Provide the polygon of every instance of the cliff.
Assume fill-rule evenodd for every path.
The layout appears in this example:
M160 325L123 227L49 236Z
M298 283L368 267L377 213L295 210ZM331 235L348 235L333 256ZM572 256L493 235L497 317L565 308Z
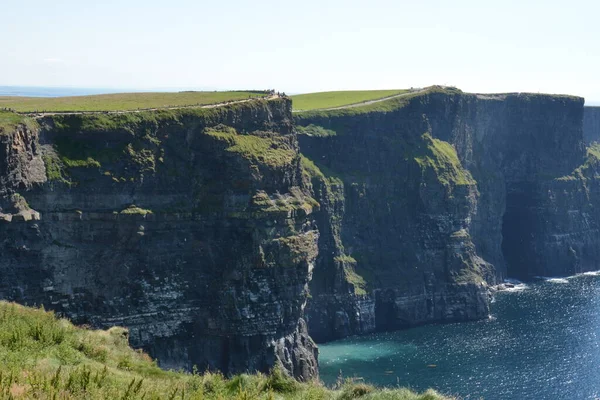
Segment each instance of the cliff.
M124 113L48 115L35 121L5 112L0 125L0 276L0 298L54 309L77 323L103 328L116 325L129 327L131 345L147 350L164 368L209 369L232 373L243 371L267 371L278 363L301 381L317 375L317 349L307 333L302 315L317 248L318 233L311 213L317 205L304 186L296 137L292 132L291 103L286 98L210 108Z
M337 110L296 113L301 151L314 166L312 180L314 196L323 205L316 218L320 233L318 256L307 313L310 333L319 342L358 333L401 328L429 322L469 320L486 317L489 313L487 288L507 276L526 278L538 275L559 275L599 268L596 247L600 244L594 218L587 216L594 200L582 195L584 182L579 175L567 183L560 177L569 176L585 161L582 139L583 98L524 94L486 95L466 94L454 89L435 87L425 91L374 104Z
M584 139L587 144L600 141L600 107L586 106L584 108L583 131Z
M356 107L298 113L292 118L290 99L257 100L211 108L170 109L138 112L47 114L33 119L4 111L0 117L0 298L53 309L77 323L102 328L118 325L128 327L130 344L148 351L164 368L217 369L229 375L241 371L267 371L277 364L301 381L317 376L317 349L308 332L319 342L360 333L403 328L426 323L480 319L489 316L490 287L508 276L528 279L537 275L565 275L600 268L599 189L600 148L583 146L583 98L527 94L479 95L448 88L435 87Z

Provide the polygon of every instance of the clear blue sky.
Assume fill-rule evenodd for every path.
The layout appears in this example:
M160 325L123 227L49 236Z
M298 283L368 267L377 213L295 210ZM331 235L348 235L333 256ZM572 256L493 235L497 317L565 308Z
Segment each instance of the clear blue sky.
M106 0L95 2L68 0L4 0L1 7L0 40L0 85L96 87L151 89L156 88L208 88L212 89L273 88L292 93L329 90L401 88L445 84L473 92L523 91L576 94L600 102L600 2L596 0L583 1L473 0L434 1L422 0L307 0L297 1L263 0L244 1L170 0Z

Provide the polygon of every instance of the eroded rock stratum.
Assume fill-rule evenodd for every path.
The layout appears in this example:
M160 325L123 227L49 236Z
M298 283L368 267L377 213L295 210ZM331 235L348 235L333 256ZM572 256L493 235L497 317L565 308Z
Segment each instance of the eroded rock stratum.
M0 217L0 297L26 304L42 304L78 322L99 326L123 325L129 328L131 345L147 349L164 367L218 369L226 373L269 369L278 361L296 377L304 380L317 374L316 350L302 319L307 289L317 253L318 232L312 215L317 203L310 197L303 183L296 136L292 132L291 109L289 99L251 102L212 109L176 110L143 113L53 116L21 123L0 135L2 213Z

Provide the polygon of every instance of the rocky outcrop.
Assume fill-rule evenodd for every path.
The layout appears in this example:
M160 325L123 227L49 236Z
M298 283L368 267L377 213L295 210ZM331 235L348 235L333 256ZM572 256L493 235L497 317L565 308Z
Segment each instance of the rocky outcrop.
M292 132L290 100L281 100L255 101L210 109L189 109L122 114L58 115L41 118L38 126L24 121L2 131L0 147L2 210L0 216L0 298L46 306L77 322L99 327L119 325L129 328L131 345L148 350L166 368L217 369L229 374L244 371L267 371L278 363L301 381L317 376L317 350L307 332L302 316L317 249L318 234L312 212L317 205L303 184L296 136Z
M557 200L553 193L567 193L577 197L578 189L564 189L558 178L568 175L583 162L582 126L583 98L526 94L482 95L466 94L454 89L433 88L428 91L362 107L296 114L302 152L320 173L313 173L313 190L322 207L316 217L321 234L320 249L329 249L318 256L307 314L311 334L319 341L370 331L395 329L429 322L452 321L482 318L488 315L487 285L493 285L508 275L522 277L595 269L595 263L580 262L575 268L548 254L590 253L588 260L595 259L594 247L600 244L597 237L585 225L585 198ZM583 240L578 246L550 239L564 235ZM329 182L333 196L322 189ZM573 208L579 206L580 215L576 217Z

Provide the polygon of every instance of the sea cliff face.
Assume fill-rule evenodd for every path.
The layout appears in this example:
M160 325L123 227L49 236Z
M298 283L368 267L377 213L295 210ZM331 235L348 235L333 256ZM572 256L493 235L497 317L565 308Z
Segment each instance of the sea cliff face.
M582 181L578 176L568 189L560 178L570 174L585 161L582 140L583 99L573 97L513 94L488 96L467 94L451 89L435 88L424 93L406 96L377 105L337 110L300 113L296 115L302 152L319 172L313 174L313 194L322 206L316 217L321 234L319 254L307 314L310 332L317 341L334 339L357 333L394 329L430 322L467 320L486 317L489 311L487 288L507 276L526 278L538 275L557 275L597 268L596 248L600 240L585 214L594 200L580 196ZM578 262L565 264L564 259L577 253Z
M600 142L600 107L596 106L585 106L584 109L583 131L585 143L589 145L593 142Z
M131 345L148 350L165 368L215 368L229 374L249 370L266 371L279 363L298 379L305 380L317 375L317 351L302 319L307 290L317 252L318 233L312 214L317 205L303 185L296 135L292 134L291 105L287 98L206 109L138 113L81 115L54 115L5 127L0 136L0 160L2 207L0 218L0 297L26 304L42 304L78 322L100 327L119 325L129 327Z
M9 113L0 113L0 298L53 309L77 322L97 327L128 326L132 346L147 349L165 368L218 369L224 372L266 371L278 364L301 381L317 376L317 348L310 336L321 342L360 333L398 329L426 323L475 320L489 316L490 287L504 278L570 274L600 268L599 148L584 149L582 98L525 94L477 95L436 87L359 107L295 114L293 122L290 99L259 100L219 107L122 113L56 114L33 119Z

